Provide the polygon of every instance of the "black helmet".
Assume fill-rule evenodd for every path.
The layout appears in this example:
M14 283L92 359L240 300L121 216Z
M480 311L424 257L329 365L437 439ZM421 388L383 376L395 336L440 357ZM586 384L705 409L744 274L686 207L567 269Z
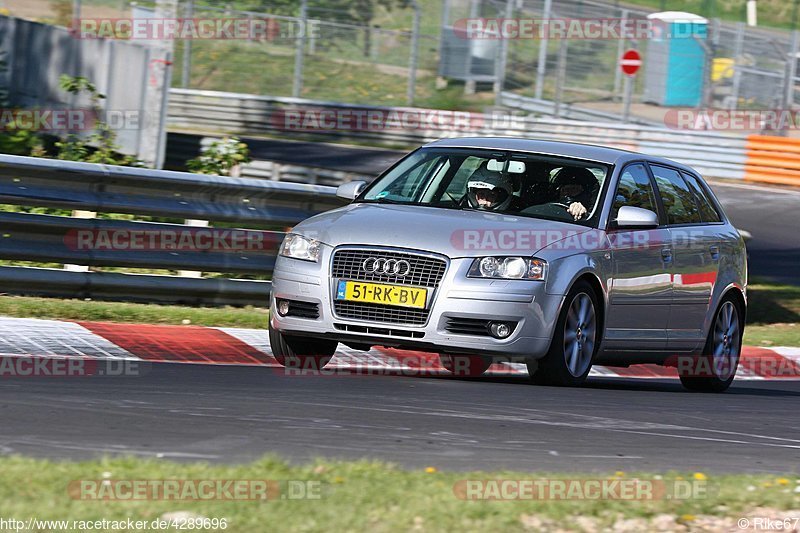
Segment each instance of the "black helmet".
M467 196L470 206L477 209L496 210L502 210L507 208L512 201L513 185L511 178L498 172L491 171L486 168L484 164L471 175L467 183Z
M589 204L592 197L598 187L598 181L594 174L586 168L580 167L563 167L557 171L553 179L553 185L557 193L559 200L566 200L567 202L579 202ZM580 192L568 194L562 194L562 188L573 185L577 185L581 188Z

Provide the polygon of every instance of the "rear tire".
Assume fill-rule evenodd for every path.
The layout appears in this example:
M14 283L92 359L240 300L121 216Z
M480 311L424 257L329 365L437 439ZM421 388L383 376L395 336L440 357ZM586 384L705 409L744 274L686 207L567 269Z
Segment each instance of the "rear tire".
M741 352L743 333L744 328L741 322L742 311L740 307L732 297L726 296L719 305L702 353L697 359L697 364L694 372L679 372L681 383L688 390L696 392L722 392L728 389L735 378ZM698 373L711 375L697 376Z
M580 280L569 290L558 318L552 342L548 353L541 359L527 362L528 370L533 382L537 384L563 386L579 386L585 381L589 373L601 339L601 333L599 327L597 296L588 282Z
M460 355L440 354L440 361L443 367L449 371L455 376L462 377L476 377L485 373L492 364L492 359L476 355Z
M330 361L338 346L338 342L319 339L287 336L276 330L270 328L269 333L270 344L274 358L284 367L300 370L320 370Z

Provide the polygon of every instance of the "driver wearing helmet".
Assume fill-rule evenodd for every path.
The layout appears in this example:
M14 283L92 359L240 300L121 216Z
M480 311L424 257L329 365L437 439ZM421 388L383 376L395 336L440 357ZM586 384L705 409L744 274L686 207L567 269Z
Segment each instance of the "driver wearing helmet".
M511 178L498 172L490 171L484 168L479 168L470 177L467 183L467 199L470 207L481 210L502 211L508 209L513 199L513 183Z
M588 211L587 206L591 204L592 196L594 190L598 184L597 180L593 173L586 168L576 167L562 167L556 174L553 181L556 192L557 202L563 204L566 208L568 213L573 216L576 221L587 215Z

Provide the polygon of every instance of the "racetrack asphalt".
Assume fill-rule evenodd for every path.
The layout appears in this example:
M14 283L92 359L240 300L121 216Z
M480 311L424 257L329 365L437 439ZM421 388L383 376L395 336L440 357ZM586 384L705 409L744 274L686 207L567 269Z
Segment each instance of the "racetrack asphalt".
M279 368L154 364L147 375L137 378L17 378L0 380L0 419L3 425L0 452L58 459L79 459L118 454L218 462L243 462L272 452L297 463L319 457L349 459L379 459L415 469L430 466L451 470L495 470L612 472L655 471L752 472L795 473L800 472L800 381L736 382L727 393L710 395L685 392L676 380L637 380L593 378L582 388L536 387L523 378L448 379L429 377L340 375L334 376L285 376Z

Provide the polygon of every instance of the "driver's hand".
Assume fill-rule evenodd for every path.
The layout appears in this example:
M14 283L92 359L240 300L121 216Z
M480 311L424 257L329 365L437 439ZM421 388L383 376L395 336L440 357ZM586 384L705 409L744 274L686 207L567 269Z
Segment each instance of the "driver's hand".
M575 220L579 220L581 218L587 213L587 209L579 202L574 202L569 205L567 212L573 216Z

